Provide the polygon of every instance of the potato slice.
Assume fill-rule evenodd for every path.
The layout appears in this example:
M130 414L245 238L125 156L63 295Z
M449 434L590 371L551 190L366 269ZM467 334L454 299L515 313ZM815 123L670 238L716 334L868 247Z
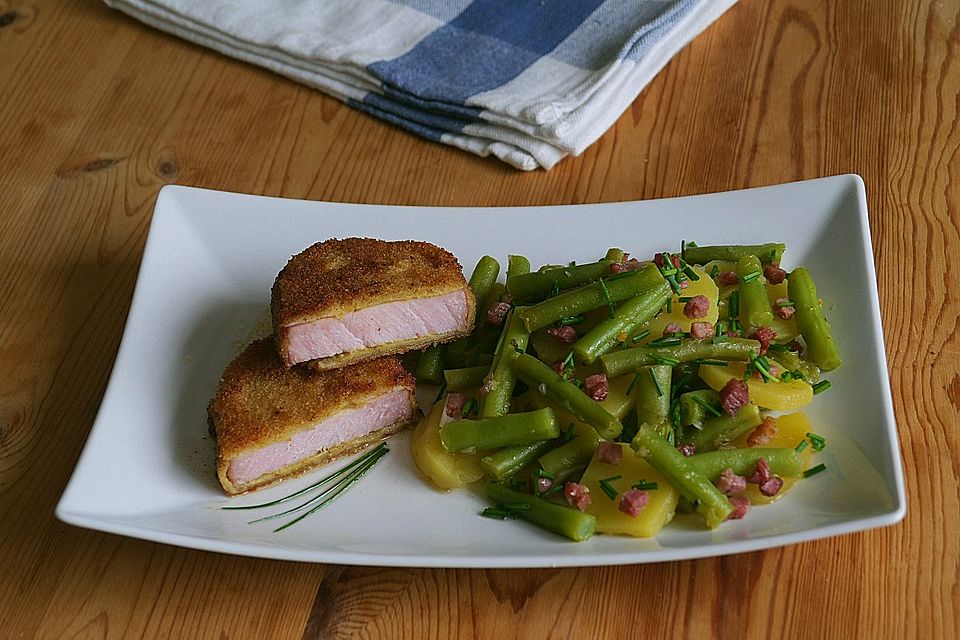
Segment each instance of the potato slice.
M450 453L443 447L440 437L440 428L446 400L440 400L412 431L411 452L416 466L431 484L442 490L450 490L481 479L484 474L479 465L480 456L476 454Z
M629 535L635 537L652 537L657 535L661 528L672 520L680 495L661 474L636 454L631 447L625 444L619 444L623 453L621 465L612 465L598 461L596 454L584 474L581 482L589 488L592 500L586 512L595 516L598 523L597 532ZM619 496L641 480L658 483L658 489L648 491L649 502L636 518L619 511ZM617 498L611 501L600 487L600 480L621 475L621 479L609 481L618 492Z
M775 448L793 448L806 438L806 433L814 430L806 415L802 412L775 417L777 430L776 435L760 446ZM761 494L757 485L749 484L743 495L749 498L753 505L767 504L778 499L789 491L801 478L797 477L783 477L784 482L782 488L775 496L769 497ZM807 446L800 455L804 463L802 468L809 468L813 450L812 446ZM749 432L732 442L733 446L737 448L748 448L747 440Z
M750 397L750 401L765 408L778 411L790 411L798 409L812 402L813 394L811 385L800 380L765 382L752 377L747 380ZM726 385L730 378L742 378L746 365L742 363L731 363L726 366L701 365L698 370L699 375L704 382L715 390L719 391Z

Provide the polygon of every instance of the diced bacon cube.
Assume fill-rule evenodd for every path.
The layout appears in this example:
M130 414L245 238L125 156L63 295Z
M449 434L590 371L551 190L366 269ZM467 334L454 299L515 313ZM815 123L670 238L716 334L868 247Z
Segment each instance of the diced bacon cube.
M775 420L772 416L767 416L749 435L746 441L748 446L755 447L761 446L767 443L778 434Z
M598 461L605 463L618 466L621 464L623 454L621 446L619 444L607 441L600 443L597 452Z
M713 325L707 322L698 322L700 321L691 323L690 335L694 338L706 338L712 336L713 332Z
M720 391L720 400L721 406L726 414L732 416L736 415L741 408L749 402L749 389L746 383L737 378L731 378Z
M747 484L746 478L735 473L730 467L721 472L719 477L714 484L721 492L728 496L737 495L745 491Z
M632 517L637 517L647 505L649 501L649 497L648 492L631 488L622 494L619 502L618 509L622 512Z
M750 506L750 502L748 498L741 496L733 496L728 499L734 508L730 515L728 516L727 520L736 520L741 519L748 513Z
M738 284L738 277L735 271L726 271L718 273L716 280L718 285L723 286L730 286Z
M590 505L592 500L589 488L585 485L570 481L565 483L564 488L564 497L569 504L580 511L585 511Z
M692 298L684 304L683 313L686 317L694 319L707 317L710 305L709 299L703 295L692 296Z
M585 379L583 387L584 392L592 399L598 402L604 400L608 396L609 390L606 374L599 373L590 376Z
M666 325L663 330L663 335L665 336L682 333L682 329L678 324L671 322Z
M576 341L578 336L576 330L571 325L565 325L560 327L551 327L546 330L546 333L561 343L566 344L570 344Z
M779 284L783 282L786 277L786 271L780 268L778 262L775 261L763 266L763 272L764 276L770 284Z
M460 419L462 416L462 410L467 401L467 396L464 394L456 392L449 392L446 397L445 410L448 417Z

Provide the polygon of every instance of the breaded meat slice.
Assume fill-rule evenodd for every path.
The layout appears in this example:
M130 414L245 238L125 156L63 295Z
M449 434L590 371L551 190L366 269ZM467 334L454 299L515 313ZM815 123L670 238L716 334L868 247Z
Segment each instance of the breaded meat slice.
M233 495L268 485L355 451L400 431L414 422L420 415L414 394L415 380L394 357L382 357L330 371L319 371L309 368L287 368L279 360L272 337L255 341L233 360L224 371L217 394L208 407L208 420L216 438L218 478L225 492Z
M407 241L390 242L365 238L347 238L321 242L292 257L277 277L272 289L271 312L280 357L287 366L309 361L317 369L333 368L366 359L420 349L468 335L473 327L476 303L456 258L445 250L427 242Z

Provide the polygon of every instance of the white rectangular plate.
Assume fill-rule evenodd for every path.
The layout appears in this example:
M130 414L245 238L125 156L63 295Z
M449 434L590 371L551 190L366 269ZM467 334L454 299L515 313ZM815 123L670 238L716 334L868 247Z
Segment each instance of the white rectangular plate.
M858 176L839 176L742 191L662 200L575 206L471 209L359 205L277 199L174 186L164 188L159 196L124 336L105 396L79 463L55 513L61 520L78 526L206 550L289 560L365 565L460 567L542 567L654 562L744 552L868 529L897 522L906 514L904 484L887 376L863 182ZM681 238L705 244L787 242L785 266L808 265L817 281L845 363L829 376L834 388L818 397L807 413L829 444L820 457L828 470L804 482L774 505L752 510L747 517L708 531L696 516L679 516L654 540L599 535L578 545L518 521L504 522L478 517L486 501L470 489L439 494L417 476L405 435L391 441L392 453L339 500L288 530L273 534L274 523L246 524L255 512L222 511L227 502L214 477L214 445L207 431L205 408L227 363L256 333L265 331L271 283L289 257L317 241L346 236L426 240L453 251L468 271L484 253L505 261L509 253L525 254L535 263L594 260L614 245L643 258L661 250L678 250ZM342 462L234 501L253 503L279 497L314 481Z

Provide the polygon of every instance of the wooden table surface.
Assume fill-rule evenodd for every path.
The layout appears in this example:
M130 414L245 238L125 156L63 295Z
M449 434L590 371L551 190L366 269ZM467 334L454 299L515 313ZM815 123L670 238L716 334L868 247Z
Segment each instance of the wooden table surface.
M304 638L709 637L960 637L958 477L960 473L960 279L955 265L960 252L960 0L744 0L669 63L608 132L581 157L567 159L551 171L527 173L414 137L290 81L154 31L92 0L0 0L0 601L0 637L215 637ZM347 202L434 205L521 205L605 202L713 192L849 172L861 174L867 186L885 338L909 498L907 518L897 526L761 552L686 562L557 570L440 570L364 568L261 560L195 551L75 528L56 521L53 512L88 435L116 355L158 189L172 183L251 193Z

